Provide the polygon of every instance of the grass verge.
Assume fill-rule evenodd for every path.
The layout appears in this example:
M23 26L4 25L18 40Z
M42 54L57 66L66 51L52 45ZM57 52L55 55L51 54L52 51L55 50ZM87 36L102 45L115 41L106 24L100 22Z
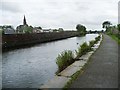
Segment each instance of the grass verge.
M116 41L117 41L118 44L120 44L120 40L117 36L113 35L108 35L111 37Z

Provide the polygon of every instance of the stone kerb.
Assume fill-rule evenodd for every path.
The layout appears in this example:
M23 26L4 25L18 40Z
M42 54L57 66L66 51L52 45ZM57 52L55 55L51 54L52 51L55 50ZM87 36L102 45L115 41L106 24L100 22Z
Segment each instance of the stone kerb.
M47 82L47 83L40 87L40 88L44 90L48 88L63 88L66 83L70 80L70 78L61 76L55 76L55 77Z
M94 52L93 51L86 53L86 54L81 56L79 59L81 60L88 61L90 57Z
M95 45L91 48L95 51L97 50L97 47L98 49L101 43L102 39L102 37L104 36L100 35L100 42L99 40L97 44L93 44Z
M79 71L82 67L76 66L75 67L72 63L72 65L68 66L66 69L59 73L60 76L71 77L75 72Z

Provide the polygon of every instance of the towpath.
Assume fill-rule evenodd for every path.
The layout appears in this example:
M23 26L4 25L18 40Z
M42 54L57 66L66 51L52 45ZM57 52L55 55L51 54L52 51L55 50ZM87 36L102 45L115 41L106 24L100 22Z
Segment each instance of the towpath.
M86 67L84 71L77 79L77 80L74 81L70 87L71 88L117 88L118 86L118 45L112 38L107 35L103 35L104 37L103 41L101 45L97 51L92 55L91 60L87 67Z

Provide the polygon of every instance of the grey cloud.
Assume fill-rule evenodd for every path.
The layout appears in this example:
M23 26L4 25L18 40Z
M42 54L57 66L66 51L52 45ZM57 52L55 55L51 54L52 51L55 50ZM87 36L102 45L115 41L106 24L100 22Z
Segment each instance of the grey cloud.
M118 3L118 22L120 25L120 0Z
M23 10L20 10L19 5L18 6L16 2L3 2L2 0L0 10L4 11L3 12L7 11L8 12L16 13L17 12L21 12Z
M1 9L5 11L7 11L8 12L3 14L9 14L9 15L6 20L5 18L7 17L3 17L4 22L5 23L10 22L10 23L14 25L16 25L16 21L17 23L21 23L22 19L23 16L21 15L25 14L27 19L28 24L30 24L34 26L41 26L47 28L57 28L62 27L66 29L69 28L75 29L76 24L78 24L79 23L84 25L89 28L101 28L101 23L107 19L112 21L110 22L115 22L115 21L117 17L116 15L117 11L116 9L117 3L118 0L92 0L94 1L86 0L29 0L29 2L26 0L6 0L6 2L5 3L1 3L3 4ZM15 16L14 13L16 12L20 12ZM15 2L10 2L10 1L14 1ZM14 18L12 17L13 15L14 17ZM10 21L11 21L13 22L11 23Z

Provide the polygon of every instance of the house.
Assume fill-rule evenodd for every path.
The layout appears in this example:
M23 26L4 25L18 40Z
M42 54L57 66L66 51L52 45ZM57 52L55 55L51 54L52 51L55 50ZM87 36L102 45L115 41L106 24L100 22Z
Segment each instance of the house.
M59 32L59 30L55 29L53 29L53 32Z
M43 32L51 32L51 29L43 29Z
M34 27L32 32L35 33L40 33L44 31L42 29L38 27Z
M15 30L12 28L5 28L7 29L2 29L4 30L4 34L15 34Z
M2 29L4 34L15 34L16 33L13 27L11 26L3 26Z
M17 25L16 32L19 33L25 33L24 28L26 27L23 25L19 25L18 27Z

